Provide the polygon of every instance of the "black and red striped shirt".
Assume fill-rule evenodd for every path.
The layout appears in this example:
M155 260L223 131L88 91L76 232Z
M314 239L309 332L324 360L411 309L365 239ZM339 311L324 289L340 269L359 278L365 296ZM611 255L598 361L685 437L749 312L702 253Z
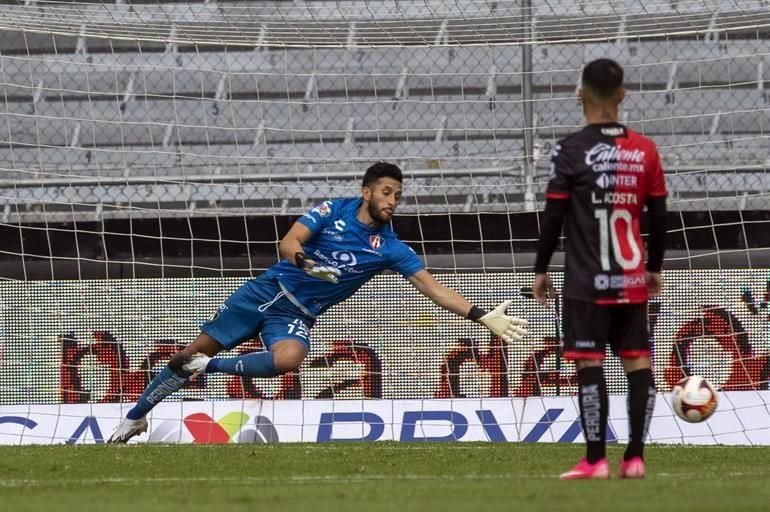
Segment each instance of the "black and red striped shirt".
M569 200L565 229L566 243L565 279L563 293L565 297L603 304L642 303L649 299L645 282L645 253L640 231L641 216L648 198L667 196L664 174L655 142L618 123L589 125L559 142L552 153L549 181L546 192L547 200Z

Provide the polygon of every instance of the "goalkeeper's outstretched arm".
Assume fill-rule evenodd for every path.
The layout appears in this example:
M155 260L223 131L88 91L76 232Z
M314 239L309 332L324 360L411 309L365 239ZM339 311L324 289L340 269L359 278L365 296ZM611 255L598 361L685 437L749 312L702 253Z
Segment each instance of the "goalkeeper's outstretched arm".
M512 301L505 301L493 310L488 312L481 308L473 305L456 291L441 284L428 271L423 269L409 277L409 281L413 284L418 291L443 308L482 324L508 344L521 339L527 334L527 320L507 315L506 311Z

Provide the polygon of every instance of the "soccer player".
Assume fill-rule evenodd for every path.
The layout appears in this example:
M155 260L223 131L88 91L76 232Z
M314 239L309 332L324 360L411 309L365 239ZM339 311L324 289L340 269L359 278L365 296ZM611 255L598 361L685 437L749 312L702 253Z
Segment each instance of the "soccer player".
M402 172L395 164L380 162L368 168L364 176L361 197L326 201L299 218L280 242L279 250L284 259L255 279L249 280L226 299L212 318L201 326L201 332L193 342L171 358L168 364L152 381L109 439L109 443L124 443L147 429L146 415L157 403L178 390L191 378L201 373L224 373L249 377L273 377L299 368L310 349L310 331L317 317L330 307L346 299L378 273L387 269L395 270L408 279L417 290L443 308L482 324L508 344L526 335L526 321L506 314L510 301L505 301L489 313L471 304L457 292L441 284L427 271L415 252L397 237L390 224L402 197ZM227 358L212 358L221 351L231 349L259 334L268 351Z
M598 59L584 66L579 94L587 125L559 142L552 153L545 209L534 269L536 274L533 291L536 300L545 305L555 294L547 269L566 218L565 276L563 294L564 357L576 361L580 416L588 454L571 470L560 476L564 479L610 478L605 448L608 411L608 398L603 366L606 344L621 358L628 384L629 442L620 465L620 478L643 478L645 471L643 453L644 443L654 406L656 390L651 368L647 310L648 297L660 294L666 227L666 184L656 144L618 122L618 108L625 95L622 67L611 59ZM644 262L640 225L645 205L649 224L647 258Z

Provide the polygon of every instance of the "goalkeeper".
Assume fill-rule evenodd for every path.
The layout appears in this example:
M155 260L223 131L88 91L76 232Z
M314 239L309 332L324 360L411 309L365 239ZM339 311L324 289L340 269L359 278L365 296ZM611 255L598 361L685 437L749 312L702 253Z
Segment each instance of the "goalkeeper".
M172 357L167 365L152 381L109 439L108 443L123 443L147 430L146 415L157 403L178 390L191 378L201 373L223 373L248 377L270 378L297 369L310 351L310 332L318 315L354 294L363 284L382 271L388 269L397 271L410 281L418 291L443 308L482 324L508 344L526 335L526 321L506 314L510 301L504 302L489 312L471 304L458 293L435 280L415 253L393 231L390 223L402 197L402 172L395 164L380 162L368 168L364 176L361 197L326 201L299 218L280 242L279 250L283 259L257 278L248 281L227 298L210 320L201 326L201 332L192 343ZM213 358L219 351L232 349L259 334L268 351L226 358Z

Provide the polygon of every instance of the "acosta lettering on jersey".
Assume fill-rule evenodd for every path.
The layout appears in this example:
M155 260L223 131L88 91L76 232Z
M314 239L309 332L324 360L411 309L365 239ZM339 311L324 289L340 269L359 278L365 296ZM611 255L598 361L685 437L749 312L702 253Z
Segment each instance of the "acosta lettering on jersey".
M362 202L361 197L326 201L297 219L314 234L303 247L305 254L323 265L334 266L342 272L337 284L310 277L302 270L285 259L267 270L267 276L277 279L283 289L287 292L311 314L317 316L333 305L345 300L375 275L387 269L397 271L406 278L423 269L424 265L411 248L401 241L389 225L374 228L359 222L357 215Z
M566 274L563 293L564 297L603 304L642 303L648 299L645 278L644 248L640 231L641 216L648 198L667 196L664 175L657 149L653 141L618 123L589 125L558 143L552 155L547 197L558 199L570 199L565 228L566 242Z

